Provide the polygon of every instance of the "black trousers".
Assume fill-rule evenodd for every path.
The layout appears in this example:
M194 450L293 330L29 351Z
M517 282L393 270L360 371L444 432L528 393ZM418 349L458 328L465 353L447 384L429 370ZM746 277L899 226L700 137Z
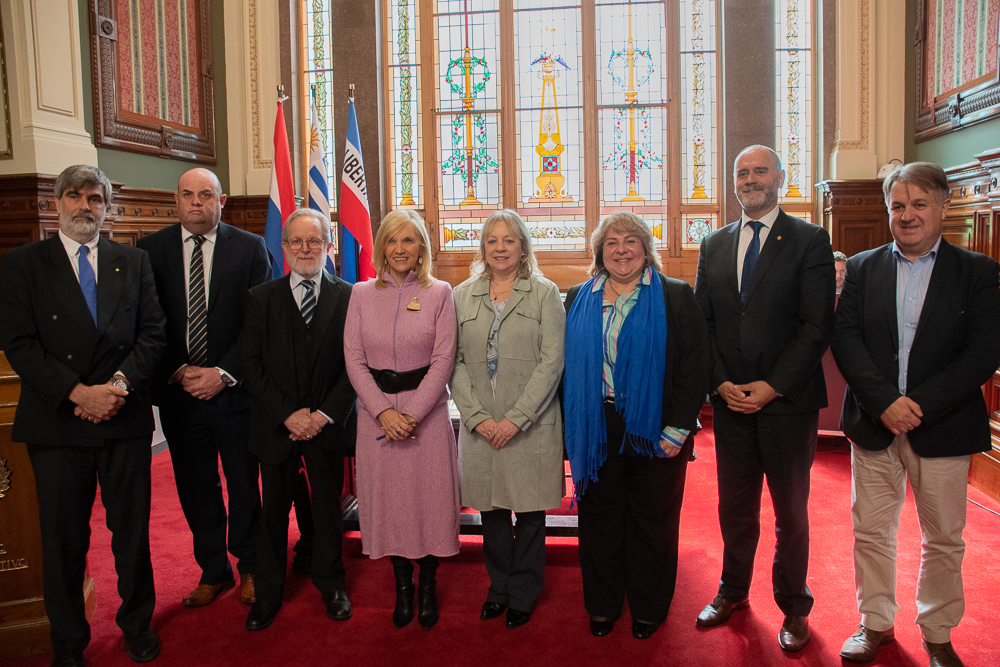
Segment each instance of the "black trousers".
M281 602L287 567L289 514L303 458L312 492L312 504L315 527L314 547L311 568L311 580L318 590L325 595L345 587L345 569L342 557L343 519L340 500L344 479L344 456L342 452L321 449L311 443L297 443L287 461L279 465L260 464L263 495L262 526L259 538L257 571L255 577L255 590L258 601Z
M182 409L162 406L160 410L161 424L168 443L180 503L193 537L194 556L202 572L199 584L220 584L232 578L233 574L227 551L237 558L239 573L252 574L256 571L257 546L261 509L257 458L249 452L250 409L227 413L204 401L198 401ZM220 458L226 479L228 499L228 517L218 470Z
M809 553L808 503L810 490L810 474L817 443L818 411L799 414L777 415L758 413L747 415L716 405L714 410L720 523L724 543L723 570L718 594L728 599L742 599L749 593L760 532L760 508L763 483L766 477L774 508L777 540L772 570L772 583L775 602L784 614L805 616L810 613L814 600L807 584Z
M688 462L695 438L689 437L679 454L672 458L650 458L634 453L619 453L614 445L609 445L608 457L598 473L598 480L590 482L578 505L579 545L585 607L592 616L619 618L626 596L632 618L649 623L661 623L666 619L675 589L677 568L680 515ZM605 408L609 443L622 443L626 424L610 405Z
M55 650L83 650L90 642L90 628L85 616L83 585L90 542L90 520L99 480L102 502L106 510L106 523L112 534L111 546L118 578L118 592L122 600L116 615L116 622L123 632L139 632L148 628L156 604L149 545L151 434L142 437L110 439L95 447L28 445L38 495L43 555L43 583L46 612L51 623L51 639Z
M507 508L481 512L484 560L491 582L487 600L501 604L506 604L518 611L530 612L543 589L545 568L545 511L516 512L516 525L512 525L511 517L512 511Z

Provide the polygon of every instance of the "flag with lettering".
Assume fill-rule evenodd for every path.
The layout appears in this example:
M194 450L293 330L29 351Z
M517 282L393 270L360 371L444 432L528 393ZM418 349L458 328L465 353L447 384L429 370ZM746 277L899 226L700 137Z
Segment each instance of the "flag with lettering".
M330 219L330 205L325 154L319 128L319 117L315 99L312 99L309 150L308 207L318 211ZM335 257L336 247L331 245L328 254L325 268L327 272L335 275Z
M344 228L341 245L341 277L348 282L354 283L377 277L372 260L374 246L371 227L365 175L354 102L352 96L349 100L349 111L345 155L343 165L339 214Z
M272 278L280 278L288 272L281 243L281 237L284 223L296 207L289 147L283 112L282 100L277 102L277 112L274 131L274 156L272 166L270 193L264 237L266 246L271 257L272 269Z

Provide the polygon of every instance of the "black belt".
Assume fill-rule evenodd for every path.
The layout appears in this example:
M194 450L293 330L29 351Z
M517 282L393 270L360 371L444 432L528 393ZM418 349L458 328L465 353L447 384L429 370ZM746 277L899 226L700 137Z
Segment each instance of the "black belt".
M400 373L389 369L369 369L378 387L384 392L390 394L395 394L403 391L414 390L417 388L429 369L429 365L421 368Z

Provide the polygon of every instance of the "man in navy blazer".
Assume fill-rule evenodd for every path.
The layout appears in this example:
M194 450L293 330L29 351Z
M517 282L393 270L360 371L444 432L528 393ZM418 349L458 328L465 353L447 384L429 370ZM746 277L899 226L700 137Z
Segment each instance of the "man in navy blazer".
M269 264L263 238L220 222L225 196L214 173L198 167L181 175L176 196L180 222L138 240L138 246L148 252L167 323L167 348L151 386L169 448L181 507L192 533L194 556L202 572L197 588L181 600L186 607L203 607L236 584L226 547L236 557L241 580L240 598L246 605L254 602L254 581L261 502L258 484L258 463L249 450L251 400L243 385L243 367L239 339L247 290L267 280ZM227 483L228 520L218 471L220 458Z
M875 659L876 649L894 637L896 534L909 476L923 537L917 588L917 619L931 667L962 665L950 642L950 633L965 613L961 569L965 546L962 536L966 515L966 491L971 454L991 449L989 418L981 388L1000 366L1000 266L992 258L954 246L942 237L942 227L950 202L950 189L944 170L928 162L912 162L888 175L883 185L894 242L859 254L849 259L846 284L838 306L832 349L848 385L842 412L842 429L852 442L854 550L858 604L862 617L858 631L843 644L842 657L863 663Z
M116 616L129 655L135 662L149 662L160 653L160 641L149 625L156 602L149 546L151 438L154 427L148 384L165 346L164 317L159 305L148 255L143 251L106 240L99 233L111 200L112 184L99 169L82 164L66 168L56 179L55 194L59 218L59 234L49 239L7 251L0 264L0 336L8 360L23 382L11 439L26 443L34 472L42 537L44 601L49 620L56 667L83 665L83 652L90 640L90 628L85 616L83 585L90 540L90 518L99 480L122 602Z
M808 504L811 468L816 448L819 410L828 404L821 362L832 332L835 292L835 274L829 236L823 228L785 214L776 203L785 175L775 151L763 146L749 146L737 156L734 166L735 191L744 211L741 219L709 235L701 244L695 292L706 318L713 355L711 387L718 470L720 523L724 544L722 575L716 598L700 613L697 623L708 628L726 622L734 611L749 606L748 596L760 530L759 514L763 481L766 477L775 512L777 540L772 576L775 601L785 616L778 638L783 650L798 651L809 642L808 616L814 600L807 584L809 552Z

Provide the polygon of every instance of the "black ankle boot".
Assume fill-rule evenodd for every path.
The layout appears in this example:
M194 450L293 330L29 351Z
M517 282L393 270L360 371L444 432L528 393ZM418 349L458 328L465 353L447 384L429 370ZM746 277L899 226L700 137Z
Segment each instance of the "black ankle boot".
M406 626L414 618L414 605L415 587L412 580L413 570L412 563L407 559L392 556L396 590L396 600L392 618L394 626L398 629Z
M429 630L438 622L439 616L436 592L436 581L432 579L429 581L421 581L419 587L419 606L418 621L422 627Z

